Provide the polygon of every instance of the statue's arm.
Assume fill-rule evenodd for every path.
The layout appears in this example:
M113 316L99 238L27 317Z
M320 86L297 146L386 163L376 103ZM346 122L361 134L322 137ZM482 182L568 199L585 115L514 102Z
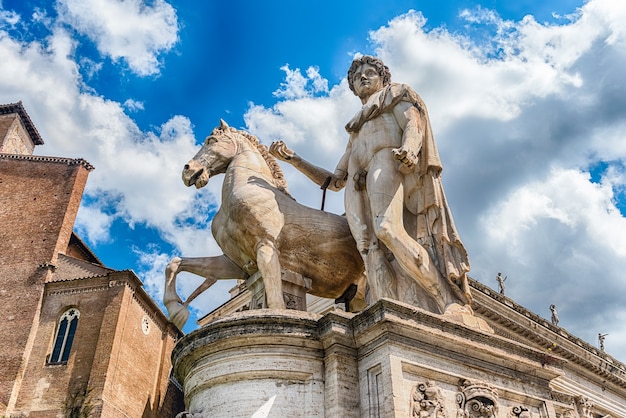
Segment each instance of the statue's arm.
M422 147L423 135L423 128L421 125L421 118L418 109L409 102L400 102L393 110L394 117L401 128L403 132L402 141L402 146L393 150L394 157L402 163L401 171L407 173L413 171L417 162L418 155Z
M334 174L327 170L317 166L303 159L291 149L287 147L283 141L274 141L270 147L270 153L279 160L284 161L290 164L305 175L320 187L324 185L329 177L331 178L328 188L336 191L341 189L345 183L345 177L347 177L347 172L342 176L336 171ZM338 169L343 166L341 160ZM342 184L340 180L344 180ZM345 165L347 168L347 161ZM343 179L338 178L343 177Z
M341 190L345 185L347 180L348 172L348 166L351 150L352 141L350 140L347 145L346 150L343 155L340 159L333 174L333 177L329 185L329 189L336 191Z

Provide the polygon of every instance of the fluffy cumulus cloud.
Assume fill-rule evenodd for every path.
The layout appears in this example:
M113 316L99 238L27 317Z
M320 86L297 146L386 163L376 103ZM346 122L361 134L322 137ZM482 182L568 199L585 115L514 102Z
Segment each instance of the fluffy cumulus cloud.
M292 70L286 65L280 68L286 73L285 82L281 83L281 88L273 93L276 97L288 99L294 99L306 97L310 97L318 93L328 93L328 81L320 76L318 67L309 67L306 72L306 76L303 75L300 69Z
M163 0L149 2L138 0L61 0L57 2L58 19L93 41L102 55L109 57L114 61L123 60L132 71L142 76L159 73L159 55L170 50L178 40L178 22L176 13L173 7Z
M0 27L7 26L13 26L17 24L20 20L20 15L12 11L0 10Z
M496 289L496 272L508 275L507 295L540 315L549 318L549 304L557 304L562 326L593 344L599 332L611 334L610 352L626 355L626 330L619 318L625 317L623 272L626 267L626 221L618 203L624 199L624 162L626 158L626 85L621 74L626 65L626 34L622 23L626 15L626 3L603 0L591 0L570 15L558 17L555 23L539 23L530 15L519 21L504 21L495 12L478 8L460 12L473 36L450 32L441 27L426 31L426 19L418 12L408 12L370 34L372 50L390 67L393 80L413 85L427 104L444 167L443 182L458 228L472 260L472 277ZM251 104L245 119L250 129L266 141L282 138L300 155L332 171L348 139L342 127L359 105L344 83L330 87L328 95L319 98L304 94L288 95L271 108ZM301 175L287 168L290 190L297 199L318 206L319 191ZM302 91L303 77L287 77L281 91ZM344 210L340 200L332 210Z

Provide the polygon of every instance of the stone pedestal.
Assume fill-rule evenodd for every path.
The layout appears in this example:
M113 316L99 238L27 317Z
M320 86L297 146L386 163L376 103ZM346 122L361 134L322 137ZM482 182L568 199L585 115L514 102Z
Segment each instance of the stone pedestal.
M195 417L224 418L262 416L295 417L323 417L324 393L324 351L318 337L317 315L299 311L252 310L233 314L218 320L186 336L179 342L173 355L176 363L175 373L185 392L187 409ZM271 411L270 415L262 415L264 410Z
M310 279L304 277L300 274L284 269L281 271L283 298L287 309L307 311L306 300L306 295L307 289L310 289ZM265 289L262 278L259 272L255 273L246 280L246 286L251 295L250 305L250 309L262 309L267 308L265 293Z
M532 347L518 340L470 326L464 321L435 314L401 303L384 299L358 314L331 312L323 316L299 311L254 310L232 314L214 321L182 338L173 352L173 365L176 378L183 386L189 416L218 418L251 417L343 417L434 417L537 418L582 417L579 407L582 392L605 416L624 416L625 408L618 405L622 398L615 390L593 386L591 375L581 380L573 374L577 369L564 370L565 361L546 348Z

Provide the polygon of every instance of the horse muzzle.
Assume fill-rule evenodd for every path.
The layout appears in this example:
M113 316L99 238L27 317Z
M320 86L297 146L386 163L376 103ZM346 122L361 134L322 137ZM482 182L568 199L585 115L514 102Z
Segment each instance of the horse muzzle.
M202 188L208 183L210 176L210 172L201 165L196 161L192 160L185 165L182 174L182 180L184 184L188 187L194 186L198 189Z

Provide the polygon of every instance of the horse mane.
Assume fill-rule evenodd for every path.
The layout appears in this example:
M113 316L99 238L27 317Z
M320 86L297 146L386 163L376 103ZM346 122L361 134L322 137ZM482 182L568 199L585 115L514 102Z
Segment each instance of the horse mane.
M291 197L291 196L287 188L287 182L283 172L276 160L270 153L267 146L259 142L258 138L244 130L240 130L230 127L227 128L230 132L238 134L246 138L251 144L255 146L265 161L271 172L274 185L281 191ZM220 131L224 132L224 128L218 126L214 131Z

